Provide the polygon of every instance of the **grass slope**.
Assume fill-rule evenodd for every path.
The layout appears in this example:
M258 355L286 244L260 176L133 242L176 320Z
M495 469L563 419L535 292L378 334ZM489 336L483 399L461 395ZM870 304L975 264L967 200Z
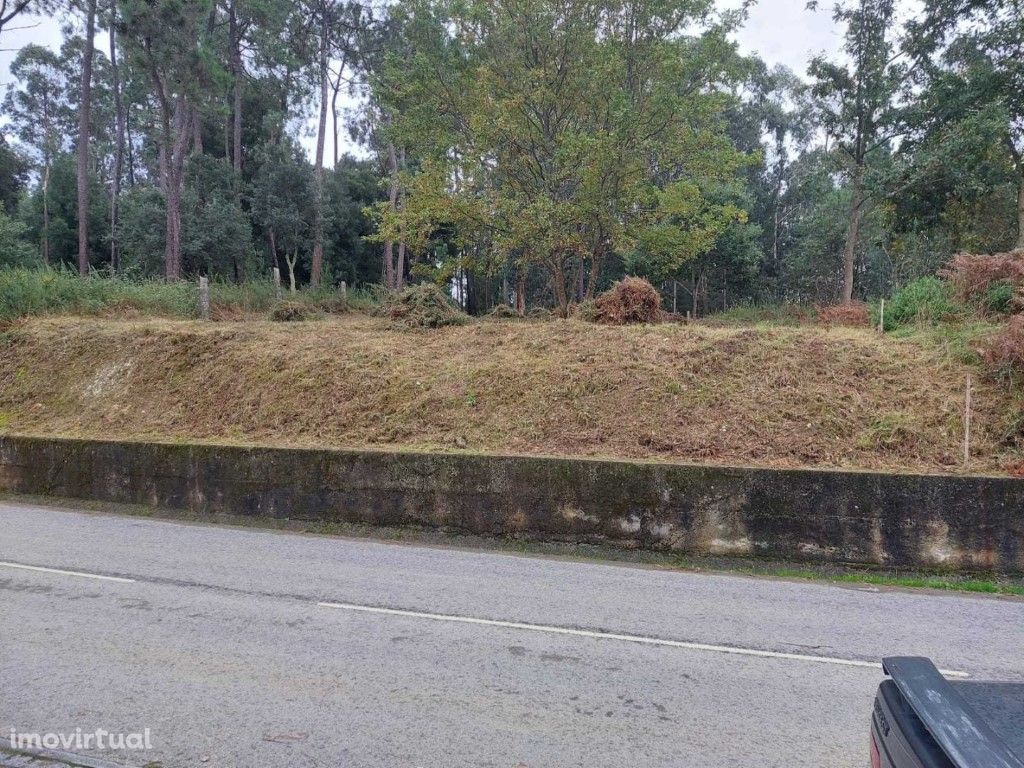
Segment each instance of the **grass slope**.
M382 319L351 315L296 324L43 318L21 321L0 335L0 430L12 433L205 440L311 446L371 446L664 459L676 461L785 466L825 466L959 472L966 365L919 340L882 337L868 330L806 327L719 328L673 325L606 327L576 322L483 321L464 327L418 332L394 330ZM976 381L972 471L998 471L1007 458L1003 444L1018 406L1004 386Z

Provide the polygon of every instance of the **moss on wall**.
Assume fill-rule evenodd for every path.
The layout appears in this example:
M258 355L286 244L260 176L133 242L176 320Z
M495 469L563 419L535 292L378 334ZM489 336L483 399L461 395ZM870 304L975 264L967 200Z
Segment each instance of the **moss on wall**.
M507 534L526 533L560 539L704 554L735 554L906 567L1024 572L1024 481L1006 478L941 476L812 470L786 470L487 455L295 449L82 440L0 436L0 490L169 507L191 511L322 521L447 527L474 533Z

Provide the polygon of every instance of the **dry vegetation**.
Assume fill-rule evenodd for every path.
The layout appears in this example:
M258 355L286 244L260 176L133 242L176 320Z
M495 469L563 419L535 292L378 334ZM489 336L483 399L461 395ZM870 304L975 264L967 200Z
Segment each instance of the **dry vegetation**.
M298 323L39 318L19 322L0 335L0 431L108 437L160 438L345 447L365 446L652 458L678 461L959 471L965 367L929 345L879 336L866 329L808 327L737 329L677 325L605 326L576 321L493 321L427 331L396 330L388 319L353 315ZM1001 471L1015 458L1003 447L1012 414L1020 412L1007 387L988 379L975 384L974 471Z
M864 327L871 325L867 303L855 301L836 305L822 306L816 307L817 321L820 325L831 326Z

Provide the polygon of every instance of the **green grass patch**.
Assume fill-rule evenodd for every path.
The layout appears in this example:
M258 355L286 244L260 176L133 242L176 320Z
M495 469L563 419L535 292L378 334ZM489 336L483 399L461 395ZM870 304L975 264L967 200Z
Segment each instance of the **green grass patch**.
M1024 585L990 578L966 576L936 575L909 575L901 576L896 574L857 572L826 574L800 569L790 569L780 568L766 573L783 578L792 578L887 586L1003 595L1024 596Z
M83 278L70 270L6 268L0 270L0 323L31 315L60 314L100 315L136 314L186 319L198 316L198 284L192 281L134 280L128 278L93 275ZM277 302L274 285L268 280L237 283L215 281L210 284L211 318L230 319L247 315L267 314ZM344 295L329 286L318 289L308 289L285 295L290 302L302 305L311 311L335 313L356 309L368 310L380 303L379 295L365 291L350 291Z
M708 325L734 327L758 325L781 326L797 326L813 322L816 317L816 310L810 306L795 304L762 305L752 304L736 306L703 319L702 321Z

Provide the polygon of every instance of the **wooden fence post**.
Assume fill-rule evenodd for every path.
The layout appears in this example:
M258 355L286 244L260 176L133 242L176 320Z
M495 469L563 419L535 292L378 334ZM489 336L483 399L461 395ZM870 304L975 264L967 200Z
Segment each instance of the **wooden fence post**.
M972 379L970 374L968 374L966 380L964 427L963 459L965 468L968 467L970 458L970 446L972 410Z

